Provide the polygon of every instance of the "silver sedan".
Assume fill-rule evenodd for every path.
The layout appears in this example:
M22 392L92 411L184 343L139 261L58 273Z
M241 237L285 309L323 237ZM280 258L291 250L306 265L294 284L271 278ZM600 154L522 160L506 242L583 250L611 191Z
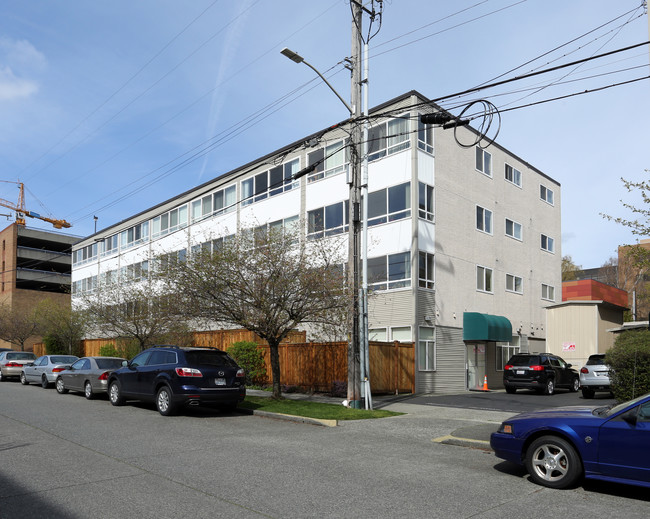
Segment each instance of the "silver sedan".
M36 359L36 356L30 352L8 350L0 352L0 382L4 381L11 377L19 378L24 365L31 363Z
M122 362L127 359L115 357L84 357L71 364L70 368L58 374L56 381L56 389L60 394L64 394L71 390L83 392L87 399L92 399L97 393L106 393L107 387L108 376L115 370L122 367Z
M58 374L69 367L72 363L76 361L79 357L71 355L43 355L29 364L25 364L20 375L20 380L23 385L27 385L30 383L40 383L44 389L54 383Z

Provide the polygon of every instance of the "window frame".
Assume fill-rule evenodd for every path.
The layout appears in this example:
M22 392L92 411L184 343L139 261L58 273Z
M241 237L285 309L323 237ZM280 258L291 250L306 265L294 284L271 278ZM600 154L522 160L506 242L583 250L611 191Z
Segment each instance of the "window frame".
M554 242L554 238L551 237L543 233L540 233L540 249L551 254L555 254Z
M406 288L410 288L412 284L411 259L410 251L401 252L368 258L368 288L375 291L386 291ZM375 281L372 280L371 269L374 274L378 274ZM401 266L403 266L403 276L395 277L401 273Z
M548 188L542 184L540 184L540 199L548 204L552 206L554 206L554 191L549 188Z
M434 221L434 187L426 183L419 181L418 184L418 217L421 219L432 222Z
M555 288L553 285L549 285L544 283L542 283L541 288L541 299L543 300L555 302ZM544 294L546 288L546 297ZM551 292L551 294L548 293Z
M505 162L504 169L504 177L506 181L522 189L522 174L520 170L509 164ZM508 168L510 168L510 179L509 176ZM516 181L518 176L518 182Z
M477 145L475 148L475 169L481 173L492 179L492 154L484 149ZM488 159L486 162L486 155ZM487 168L485 167L487 162ZM487 169L488 171L484 170Z
M245 179L241 180L240 184L241 188L240 194L242 207L273 197L292 190L298 188L299 184L299 180L292 180L294 174L298 172L300 168L300 158L296 157L286 162L255 174ZM281 185L275 185L279 183L274 177L279 170L282 177Z
M523 278L519 276L513 275L515 274L506 273L505 290L510 293L513 293L523 295ZM510 277L512 280L512 288L508 288L508 281ZM517 279L519 282L519 290L517 290Z
M418 251L418 287L421 288L433 290L435 289L435 254L424 251ZM422 277L423 271L423 265L424 267L424 277Z
M437 371L437 359L436 336L436 331L435 327L428 327L420 326L418 329L418 371L425 372L433 372ZM423 339L423 330L431 330L432 334L432 337ZM425 365L422 364L423 357L425 360ZM424 356L422 353L424 349Z
M493 282L494 278L494 273L493 269L482 265L476 265L476 290L483 293L492 294L494 293L494 286ZM479 273L482 271L483 275L479 277ZM478 283L482 280L482 286Z
M521 223L515 221L505 217L505 235L511 238L519 241L523 241L523 227ZM513 232L511 233L508 232L508 224L511 223L512 225ZM519 231L519 236L517 236L516 230L518 225Z
M493 212L488 209L478 205L476 205L476 230L492 236L493 233ZM482 210L482 214L480 217L479 214ZM485 227L490 227L486 231ZM479 223L479 217L480 219L480 226ZM483 228L480 227L482 224Z

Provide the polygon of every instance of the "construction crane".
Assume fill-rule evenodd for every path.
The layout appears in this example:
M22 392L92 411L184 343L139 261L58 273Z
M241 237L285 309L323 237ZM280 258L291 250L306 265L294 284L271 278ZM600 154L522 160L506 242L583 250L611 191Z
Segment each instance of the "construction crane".
M32 211L27 210L25 207L24 184L22 182L6 181L2 180L1 182L17 184L19 187L19 194L18 203L16 204L10 201L0 198L0 206L2 206L13 210L16 214L16 224L24 226L25 224L25 216L51 223L56 229L70 228L71 224L65 220L49 218Z

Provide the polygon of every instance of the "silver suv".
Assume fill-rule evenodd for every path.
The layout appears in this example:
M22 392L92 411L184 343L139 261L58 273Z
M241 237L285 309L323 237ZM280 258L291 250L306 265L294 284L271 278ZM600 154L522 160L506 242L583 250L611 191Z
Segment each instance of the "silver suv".
M580 369L580 381L583 397L589 399L593 398L596 391L610 391L610 379L609 374L610 368L604 362L605 354L594 354L589 357L585 366Z

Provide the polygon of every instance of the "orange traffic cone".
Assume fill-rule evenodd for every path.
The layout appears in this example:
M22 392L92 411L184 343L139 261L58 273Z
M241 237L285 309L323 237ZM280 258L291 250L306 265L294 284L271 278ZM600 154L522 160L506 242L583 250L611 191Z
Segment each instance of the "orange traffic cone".
M485 374L483 386L482 390L485 391L489 391L488 386L487 380L487 376Z

